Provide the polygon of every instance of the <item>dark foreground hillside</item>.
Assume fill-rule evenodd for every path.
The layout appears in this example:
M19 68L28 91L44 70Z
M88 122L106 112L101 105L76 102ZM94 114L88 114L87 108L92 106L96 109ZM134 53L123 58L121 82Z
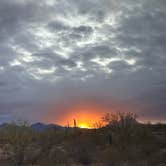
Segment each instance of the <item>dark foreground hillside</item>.
M159 124L155 125L147 124L145 125L137 123L134 115L129 113L125 114L119 113L121 114L107 115L103 117L101 122L97 123L98 129L81 129L76 127L72 128L61 128L51 127L39 132L24 123L17 125L16 124L4 125L0 130L0 166L82 166L86 165L93 166L166 166L166 125ZM105 127L102 127L104 123Z

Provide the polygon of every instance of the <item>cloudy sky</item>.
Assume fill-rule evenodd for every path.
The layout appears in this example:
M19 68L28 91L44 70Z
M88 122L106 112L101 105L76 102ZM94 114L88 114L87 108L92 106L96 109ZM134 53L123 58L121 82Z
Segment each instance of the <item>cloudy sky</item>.
M119 111L127 110L135 112L141 120L166 121L166 32L166 0L68 0L0 0L0 122L10 121L19 118L26 118L32 121L55 121L63 115L69 112L68 107L74 106L80 103L86 105L95 105L103 108L103 111Z

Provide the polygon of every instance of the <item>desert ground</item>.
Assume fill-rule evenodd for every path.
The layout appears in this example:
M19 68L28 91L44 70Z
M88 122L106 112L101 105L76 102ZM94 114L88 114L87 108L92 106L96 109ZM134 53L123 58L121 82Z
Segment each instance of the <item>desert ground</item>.
M82 129L75 126L73 127L65 127L60 129L55 127L51 127L39 132L33 129L27 123L15 124L7 124L0 128L0 166L82 166L86 165L93 166L166 166L166 125L162 124L142 124L137 122L133 114L120 114L113 117L112 115L105 115L108 117L102 118L105 125L100 127L102 122L98 123L98 128L88 129Z

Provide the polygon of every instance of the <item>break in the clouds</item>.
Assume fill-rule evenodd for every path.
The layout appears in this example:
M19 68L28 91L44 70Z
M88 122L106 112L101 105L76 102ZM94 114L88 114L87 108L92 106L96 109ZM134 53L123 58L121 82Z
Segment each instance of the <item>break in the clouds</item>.
M112 110L122 110L124 105L131 111L136 112L141 119L162 121L166 120L166 51L166 4L165 0L93 0L43 0L39 1L29 0L1 0L0 3L0 122L9 121L21 117L28 118L34 120L45 120L45 117L59 117L62 110L58 107L67 102L73 105L81 101L96 102L106 106ZM49 103L54 101L55 105L54 111L49 111L46 107L40 107Z

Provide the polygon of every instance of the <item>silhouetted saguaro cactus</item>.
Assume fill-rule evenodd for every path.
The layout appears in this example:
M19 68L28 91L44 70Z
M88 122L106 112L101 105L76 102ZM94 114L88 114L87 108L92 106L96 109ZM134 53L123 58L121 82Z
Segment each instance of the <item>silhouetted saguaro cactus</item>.
M74 124L74 128L77 128L77 124L76 119L73 119Z
M69 132L70 125L68 121L67 124L65 128L65 136L68 136Z

